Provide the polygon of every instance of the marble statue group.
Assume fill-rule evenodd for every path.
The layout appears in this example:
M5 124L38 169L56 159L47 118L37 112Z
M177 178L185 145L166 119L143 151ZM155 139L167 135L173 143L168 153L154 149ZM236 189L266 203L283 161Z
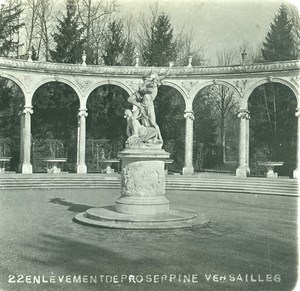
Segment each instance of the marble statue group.
M160 129L156 122L156 118L154 106L154 101L156 97L158 92L158 88L164 78L170 73L171 65L165 76L159 77L157 73L151 73L143 77L143 83L139 87L137 91L128 98L128 102L134 106L133 110L126 109L124 115L127 120L127 133L128 139L126 145L130 147L138 147L158 145L161 147L163 142L161 134Z

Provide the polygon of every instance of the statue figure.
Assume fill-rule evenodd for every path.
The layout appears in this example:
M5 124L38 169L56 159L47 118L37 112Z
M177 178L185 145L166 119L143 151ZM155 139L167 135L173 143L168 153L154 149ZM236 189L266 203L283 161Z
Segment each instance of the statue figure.
M172 63L165 76L160 77L155 73L151 73L143 77L143 83L139 87L138 91L137 91L132 95L128 98L128 102L137 107L137 109L133 111L131 119L134 121L140 118L143 126L147 127L151 127L156 129L158 137L161 143L163 142L161 134L159 127L156 122L156 117L154 107L154 101L157 95L158 90L158 86L160 85L162 80L168 76L172 65Z
M124 113L124 118L128 119L127 120L127 137L128 135L127 145L131 146L138 147L145 145L146 143L150 144L151 143L156 143L156 138L158 134L157 130L155 128L151 127L147 127L141 124L138 118L132 118L133 114L131 110L127 109L126 109Z

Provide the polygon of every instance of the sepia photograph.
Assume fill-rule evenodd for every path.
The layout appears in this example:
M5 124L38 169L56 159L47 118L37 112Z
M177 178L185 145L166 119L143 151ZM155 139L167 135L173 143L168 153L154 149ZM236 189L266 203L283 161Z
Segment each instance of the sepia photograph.
M298 279L299 271L298 210L300 166L300 6L296 0L19 0L0 0L0 291L132 291L295 291L300 290Z

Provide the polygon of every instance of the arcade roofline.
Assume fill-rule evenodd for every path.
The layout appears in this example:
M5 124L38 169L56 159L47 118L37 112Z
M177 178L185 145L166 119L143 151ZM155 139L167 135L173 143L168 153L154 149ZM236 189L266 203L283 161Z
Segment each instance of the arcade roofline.
M155 72L161 75L165 74L169 67L121 66L87 65L77 64L54 63L50 62L32 61L0 57L0 69L6 69L30 72L41 72L46 73L79 75L120 76L130 76L131 77L144 75L150 72ZM256 74L270 72L282 72L291 71L300 73L300 60L292 60L290 61L285 61L262 63L227 66L196 66L190 67L184 66L180 67L173 66L169 77L182 77L227 75Z

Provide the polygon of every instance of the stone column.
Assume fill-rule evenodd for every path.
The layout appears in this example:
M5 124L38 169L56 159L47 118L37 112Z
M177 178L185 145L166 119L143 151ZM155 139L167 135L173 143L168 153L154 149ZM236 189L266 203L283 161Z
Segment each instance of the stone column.
M249 113L246 109L241 109L238 115L240 119L240 125L239 146L239 166L236 170L236 176L242 177L246 177L247 175L247 166L250 167L247 165L248 159L248 155L247 134L247 123L249 119L250 118Z
M80 109L78 114L79 120L79 130L77 146L77 155L78 159L77 164L77 173L87 173L87 167L85 163L85 158L86 138L86 118L88 114L87 115L86 109Z
M246 170L248 175L250 174L249 159L249 138L250 140L249 135L249 122L250 116L248 112L248 117L245 122L246 122L246 152L245 156L246 162L245 160Z
M296 168L293 172L293 178L295 178L300 179L300 108L296 108L296 112L295 115L297 118L297 147L296 164Z
M18 172L22 173L22 167L24 159L24 147L23 136L24 120L24 116L23 111L21 111L19 112L20 120L20 161L18 167Z
M32 108L32 106L25 106L23 111L21 115L21 168L21 172L24 174L32 174L31 155L31 114L33 113Z
M194 116L193 111L189 111L185 110L184 118L186 118L186 123L185 142L185 164L183 168L182 173L184 175L189 175L194 173L193 160L193 124Z

